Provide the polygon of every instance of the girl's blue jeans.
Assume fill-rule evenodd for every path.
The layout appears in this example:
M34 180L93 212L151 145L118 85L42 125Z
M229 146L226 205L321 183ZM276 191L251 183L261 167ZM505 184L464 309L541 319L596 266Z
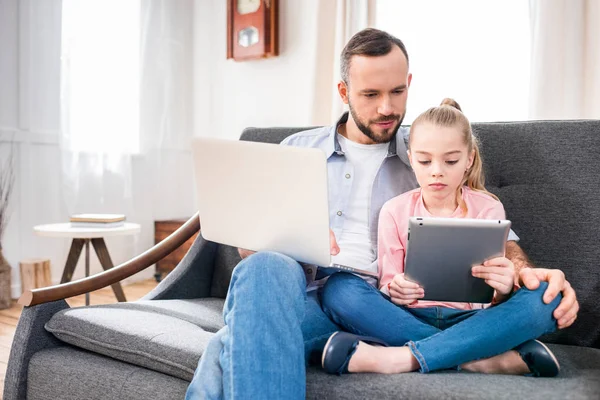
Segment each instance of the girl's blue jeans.
M555 331L557 326L552 314L562 298L558 295L550 304L544 304L542 297L547 287L547 282L542 282L537 290L519 289L506 302L481 310L460 310L442 307L420 308L410 308L396 305L384 294L357 276L346 273L336 273L329 278L322 292L322 307L326 314L346 331L360 335L377 337L392 346L408 346L420 365L421 372L428 372L442 369L455 368L466 362L486 358L503 353L526 341L537 338L543 334Z

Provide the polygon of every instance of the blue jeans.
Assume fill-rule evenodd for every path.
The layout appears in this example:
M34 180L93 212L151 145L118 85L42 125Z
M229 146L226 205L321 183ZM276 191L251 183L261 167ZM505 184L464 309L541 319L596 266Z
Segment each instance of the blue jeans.
M322 307L332 320L348 331L356 334L376 337L393 346L408 346L420 365L421 372L428 372L442 369L455 368L466 362L486 358L506 352L524 342L556 330L556 320L551 316L563 296L558 296L548 305L541 300L548 283L542 282L539 288L533 291L523 288L515 292L510 299L498 305L482 310L461 310L439 307L417 309L394 305L388 297L359 277L346 273L337 273L330 277L322 292Z
M224 309L225 326L208 343L186 395L186 399L279 399L304 399L306 388L306 364L312 357L317 358L330 335L340 329L323 312L316 292L306 293L306 280L302 267L294 260L278 253L260 252L245 259L234 269Z

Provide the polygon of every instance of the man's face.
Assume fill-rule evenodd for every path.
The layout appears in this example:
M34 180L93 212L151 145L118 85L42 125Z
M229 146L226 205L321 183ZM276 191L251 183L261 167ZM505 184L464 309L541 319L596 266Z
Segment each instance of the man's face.
M393 46L392 51L386 55L377 57L355 56L351 57L348 80L348 84L341 82L338 87L342 100L349 105L350 113L347 130L349 138L358 142L368 144L389 142L393 139L405 115L408 91L412 77L408 72L407 60L402 52L397 46ZM352 137L352 130L355 126L365 136L359 137Z

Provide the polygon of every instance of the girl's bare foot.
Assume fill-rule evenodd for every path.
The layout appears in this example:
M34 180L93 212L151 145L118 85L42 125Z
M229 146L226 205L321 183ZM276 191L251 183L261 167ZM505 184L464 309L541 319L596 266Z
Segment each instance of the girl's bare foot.
M389 374L408 372L417 370L420 366L410 351L408 347L383 347L370 345L361 341L358 345L355 352L351 358L348 367L348 372L369 372Z
M461 368L468 371L475 372L493 374L500 374L521 375L529 373L530 371L527 365L523 360L518 352L514 350L511 350L490 358L477 360L463 364Z

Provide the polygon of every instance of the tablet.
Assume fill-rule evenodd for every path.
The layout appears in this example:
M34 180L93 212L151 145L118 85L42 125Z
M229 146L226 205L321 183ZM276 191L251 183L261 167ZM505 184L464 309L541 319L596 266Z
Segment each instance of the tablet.
M483 279L472 276L471 269L473 265L482 264L485 260L505 255L505 247L511 224L509 220L495 220L427 217L410 217L405 265L405 279L419 283L424 289L424 300L477 303L490 303L493 297L494 289L485 283Z

